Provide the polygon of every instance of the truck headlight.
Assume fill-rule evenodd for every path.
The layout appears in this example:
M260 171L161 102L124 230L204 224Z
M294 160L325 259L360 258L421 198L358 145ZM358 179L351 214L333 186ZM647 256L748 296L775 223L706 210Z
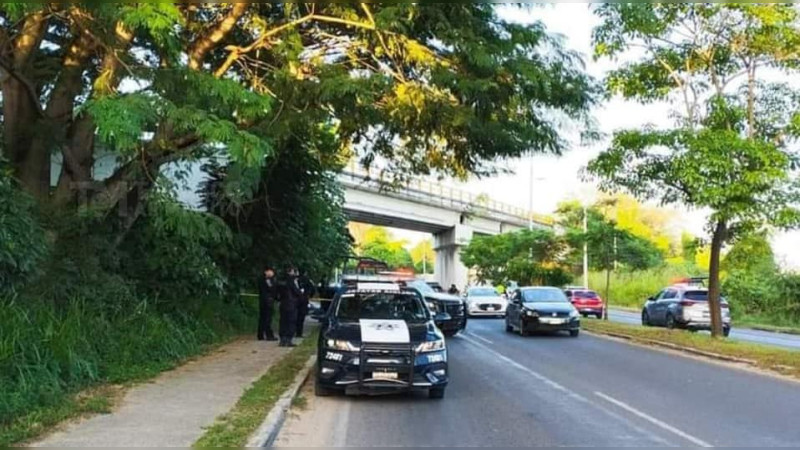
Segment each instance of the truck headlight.
M573 318L577 318L581 315L580 314L577 310L573 309L570 313L569 317L575 319Z
M424 342L417 346L416 350L415 348L416 353L426 353L444 350L445 348L445 344L444 340L439 340L435 341L430 341Z
M349 341L329 339L326 343L328 348L334 350L350 352L356 352L360 351L360 348L354 345Z

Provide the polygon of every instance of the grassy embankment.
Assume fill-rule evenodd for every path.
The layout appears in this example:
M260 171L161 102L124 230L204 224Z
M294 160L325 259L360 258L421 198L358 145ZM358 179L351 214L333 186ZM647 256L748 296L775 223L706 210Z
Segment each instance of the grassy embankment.
M0 447L32 439L64 420L85 414L108 412L124 386L134 382L148 379L243 333L252 331L255 306L253 301L227 303L220 300L187 303L186 308L180 311L163 312L147 301L112 312L101 312L80 301L71 302L57 311L50 304L5 300L0 300Z
M684 269L676 268L661 268L645 271L612 273L609 293L606 297L606 276L605 272L591 272L589 278L589 287L597 291L603 298L608 297L609 304L613 307L633 309L639 311L647 298L659 292L673 280L677 278L688 276ZM800 334L800 321L784 314L746 314L736 303L736 299L729 299L736 326L757 328L775 331Z
M800 352L746 343L725 339L713 339L707 334L691 333L681 330L669 330L661 328L648 328L617 323L593 320L582 322L582 327L587 331L630 339L633 342L649 345L665 344L675 349L688 349L713 355L717 355L755 367L776 372L800 379Z

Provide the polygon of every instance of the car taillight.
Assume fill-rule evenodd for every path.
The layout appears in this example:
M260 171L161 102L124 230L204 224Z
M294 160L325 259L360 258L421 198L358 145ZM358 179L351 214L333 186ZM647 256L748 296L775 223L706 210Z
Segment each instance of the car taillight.
M684 300L680 302L681 307L682 306L691 306L695 305L695 302L693 301Z

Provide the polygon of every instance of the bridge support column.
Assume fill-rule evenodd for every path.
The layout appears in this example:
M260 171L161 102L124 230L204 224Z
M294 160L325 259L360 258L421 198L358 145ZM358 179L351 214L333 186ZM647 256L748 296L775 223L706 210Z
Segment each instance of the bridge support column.
M473 234L472 228L462 225L457 225L452 228L434 235L434 249L436 253L435 278L446 290L454 283L461 291L467 286L469 279L468 269L461 261L460 251L462 247L468 245L472 238Z

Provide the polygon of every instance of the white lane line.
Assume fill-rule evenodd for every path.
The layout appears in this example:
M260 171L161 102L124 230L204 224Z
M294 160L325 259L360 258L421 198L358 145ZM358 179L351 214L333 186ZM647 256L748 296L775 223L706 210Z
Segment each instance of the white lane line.
M470 332L466 334L480 340L485 343L490 345L494 345L494 342L490 341L490 340L480 336L471 332Z
M524 372L556 390L563 393L574 400L591 406L616 419L642 434L649 437L661 445L667 446L671 446L669 442L662 438L635 425L629 420L598 404L593 402L558 383L509 358L494 350L479 343L463 334L458 335L465 341L480 348L484 351L515 368Z
M556 390L562 392L579 401L584 402L588 402L587 399L575 393L558 383L505 356L494 350L489 348L482 344L473 340L468 337L464 336L463 339L475 345L511 366L528 374Z
M653 417L630 406L625 403L615 399L600 392L595 392L595 395L604 400L634 415L643 419L660 428L676 435L700 447L713 447L713 445L682 431L668 424Z

